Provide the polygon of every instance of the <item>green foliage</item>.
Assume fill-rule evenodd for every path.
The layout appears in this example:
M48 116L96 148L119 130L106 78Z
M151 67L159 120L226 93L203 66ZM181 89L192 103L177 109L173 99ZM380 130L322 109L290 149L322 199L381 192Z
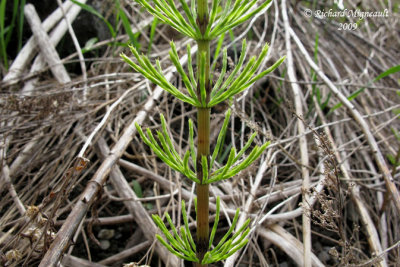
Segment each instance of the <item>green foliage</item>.
M196 22L197 16L193 3L190 9L185 0L179 0L185 13L186 18L181 14L173 0L162 1L158 0L153 0L154 4L152 5L146 0L137 0L147 11L164 23L169 25L179 32L187 36L196 40L211 40L218 37L228 31L247 20L256 14L267 8L271 0L266 1L256 8L252 9L259 0L254 0L250 1L246 0L236 0L232 6L232 0L228 0L221 12L220 11L221 0L213 0L207 28L203 36L200 29Z
M225 36L225 34L222 34L219 38L215 49L214 58L211 69L214 70L215 70L215 69L220 52L222 47Z
M369 82L368 82L367 86L363 87L362 87L350 95L347 99L351 101L352 100L354 99L361 93L365 90L365 88L369 86L375 82L385 77L395 73L400 72L400 65L395 65L397 66L392 67L380 74L375 78ZM333 107L329 112L332 112L342 106L342 103L339 103Z
M205 61L205 56L203 53L200 57L199 67L200 71L198 83L194 77L193 69L189 66L189 76L184 70L180 62L174 42L170 43L172 49L169 54L171 60L179 73L186 88L187 92L186 94L179 90L166 79L161 68L160 62L156 60L156 67L153 66L147 56L139 54L136 48L130 46L131 51L138 63L136 63L124 54L122 52L121 56L132 68L139 72L148 79L179 99L196 107L210 108L242 92L259 80L277 68L283 61L285 57L281 58L270 67L258 74L256 73L267 54L269 46L266 43L257 59L255 56L251 57L246 66L242 68L246 55L246 40L242 41L242 52L238 63L228 77L224 80L227 67L227 47L223 51L223 65L220 77L212 88L211 97L210 101L206 103ZM192 62L190 51L191 51L190 45L187 46L189 62ZM200 96L195 93L199 82Z
M164 214L171 228L171 233L158 215L152 215L153 219L164 235L166 239L156 234L156 238L172 253L182 259L195 262L200 262L196 255L196 246L189 228L184 200L183 199L181 204L182 210L182 216L185 224L178 231L174 225L168 213ZM247 236L250 230L248 226L250 223L250 218L245 222L236 233L232 234L236 226L239 216L239 209L237 209L231 225L228 231L214 248L206 253L201 263L203 264L207 264L227 259L231 255L246 245L248 241L245 237ZM220 210L220 198L217 196L216 207L216 216L210 237L209 245L209 249L211 249L218 226Z
M269 4L271 0L266 1L259 6L254 9L252 9L259 0L254 0L250 1L246 0L236 0L232 8L231 0L229 0L225 3L224 8L221 15L217 13L217 7L221 4L221 0L213 0L211 9L212 9L208 26L205 32L204 37L210 40L216 38L232 29L238 25L244 22L256 14L261 12L266 9Z
M156 18L154 18L153 22L150 29L149 42L148 50L148 54L152 53L151 52L151 50L155 34L157 25L158 25L158 19Z
M156 18L165 23L169 25L181 33L192 38L201 37L200 30L196 23L195 14L193 9L194 8L190 9L185 0L179 0L187 17L188 21L186 20L178 10L173 0L163 1L157 0L153 0L154 6L150 5L150 3L146 0L137 0L144 8Z
M141 186L136 180L132 180L131 183L131 185L137 197L142 198L143 196L143 194Z
M135 47L139 48L139 44L137 41L137 39L140 34L140 32L136 33L133 33L130 23L126 15L124 10L120 7L120 5L119 1L115 1L118 12L118 16L117 17L121 19L123 27L128 36L129 36L130 42Z
M196 256L196 247L189 229L188 224L185 207L185 203L182 199L182 212L184 220L185 226L180 228L180 236L177 230L172 221L168 213L166 211L165 216L172 230L173 234L170 233L160 217L157 215L152 215L154 221L163 233L169 243L164 240L161 236L157 234L156 237L170 252L179 257L185 260L196 262L200 262L199 261Z
M250 58L250 59L246 66L242 70L242 66L246 55L246 43L245 38L242 43L242 52L238 63L227 79L223 83L223 78L226 72L227 62L227 48L224 49L223 54L223 66L220 78L218 80L214 86L211 93L211 99L209 103L208 102L208 107L211 107L220 103L242 92L248 88L256 82L274 70L284 61L285 57L281 58L270 67L258 74L256 73L267 54L269 47L267 43L263 48L258 58L254 56Z
M23 33L24 17L24 11L26 0L22 0L19 7L18 24L18 51L21 50L22 46Z
M193 137L193 123L189 119L189 150L185 153L183 158L178 154L168 133L166 122L164 116L160 114L161 125L162 131L156 131L157 137L157 141L150 129L146 129L146 134L138 124L135 125L138 132L142 139L160 159L174 170L180 172L195 183L201 183L195 174L197 157L195 151ZM201 184L209 184L227 179L234 176L246 168L254 162L268 146L270 142L265 143L261 146L254 146L248 156L244 156L245 152L250 148L257 133L253 133L242 149L237 154L234 148L231 149L226 165L212 172L215 160L219 152L222 148L228 125L231 111L229 109L226 114L224 122L218 137L216 146L212 154L210 165L205 157L201 158L202 163L203 179ZM195 168L192 170L192 165Z
M400 145L399 147L396 154L395 155L389 154L388 153L387 158L392 165L393 167L393 176L395 173L395 171L398 166L400 166ZM392 128L391 129L391 130L397 141L398 144L400 141L400 134L396 129Z
M119 0L115 0L116 18L115 25L118 25L121 20L124 29L129 38L131 44L135 47L140 48L139 44L137 40L141 32L133 33L129 20L125 13L123 8L121 8ZM76 0L70 0L75 4L79 6L84 10L94 15L100 19L105 23L108 28L112 38L116 37L117 33L114 27L106 18L90 5L80 2ZM126 46L126 43L121 43L113 42L113 45L117 45ZM91 49L91 47L88 49L82 49L86 52ZM89 45L93 45L93 43L89 43Z
M397 158L394 156L390 154L388 154L387 157L390 163L395 167L396 167L400 166L400 162L398 162Z
M85 53L91 51L94 45L94 44L98 42L98 38L96 37L89 39L85 44L85 45L82 49L82 53Z
M113 38L117 37L116 36L116 33L113 27L110 22L106 19L105 20L104 16L97 11L91 6L80 2L76 0L71 0L73 3L79 6L84 10L96 16L102 20L107 26Z
M121 54L121 57L134 69L145 77L182 101L190 104L196 106L201 106L200 101L198 100L194 91L196 87L193 87L184 71L182 66L179 61L174 42L171 42L172 51L170 51L170 57L181 76L190 95L189 97L181 92L164 77L160 62L157 59L156 63L156 67L153 66L148 58L144 55L139 55L135 47L130 46L131 51L139 63L137 64L124 54ZM187 48L190 50L190 47Z
M198 10L196 10L195 1L191 1L190 8L185 0L179 0L183 10L182 15L173 0L161 1L135 0L140 4L160 22L168 24L182 34L198 41L197 63L197 72L195 77L191 50L191 46L187 44L187 71L181 64L175 43L171 42L169 56L186 89L181 91L165 78L159 59L153 65L147 56L139 54L138 49L133 46L129 46L135 61L124 54L120 54L123 60L149 80L180 100L197 108L201 115L208 114L202 118L199 128L203 130L201 137L205 140L202 144L201 153L197 154L194 142L194 129L193 122L189 119L189 147L182 157L175 149L173 140L168 133L167 126L164 116L160 114L161 128L154 135L150 129L144 131L138 124L134 125L142 139L160 159L174 170L179 172L195 183L206 185L233 177L257 160L270 143L268 142L260 146L252 145L257 133L253 133L243 147L238 151L230 144L230 150L224 148L224 142L231 114L230 109L226 112L224 122L219 133L214 150L210 155L208 151L209 141L208 130L210 109L214 106L232 98L245 90L274 70L282 63L285 57L281 58L266 70L261 70L261 65L266 58L269 46L266 44L258 55L246 60L246 39L242 43L241 54L233 70L227 75L227 48L221 49L226 31L233 38L233 28L251 17L267 8L271 0L264 2L257 6L257 0L228 0L222 5L221 0L213 0L209 12L207 2L203 0L197 2ZM213 246L219 220L220 200L218 196L217 201L217 213L210 236L205 235L209 229L202 231L201 242L208 242L208 249L204 250L204 243L201 247L201 251L196 251L196 245L190 233L184 200L182 204L182 212L184 224L180 229L176 229L168 213L164 214L170 226L170 231L159 216L153 214L153 219L166 238L157 235L157 239L172 253L182 259L199 263L203 265L223 260L227 258L247 244L246 237L250 231L248 227L250 220L246 221L237 232L233 233L239 217L239 208L236 212L232 225L217 245ZM213 69L222 49L222 67L221 72L216 82L212 84L210 69ZM202 218L207 218L209 209L204 207L204 203L198 203L195 197L195 214L203 214ZM224 150L229 154L224 165L217 168L215 163L219 154ZM213 63L210 68L210 40L218 38ZM151 28L151 34L154 34L156 21ZM208 187L201 187L206 189L208 195Z
M312 69L311 70L311 81L313 82L312 87L312 92L311 96L315 96L317 101L316 102L318 103L314 103L312 104L316 105L318 104L322 111L328 105L331 95L330 91L324 101L322 98L320 88L316 85L317 80L317 76L316 72ZM319 34L317 33L315 38L314 51L314 62L317 63L318 61L318 52L319 38ZM309 110L308 114L306 115L310 115L312 111L312 107L310 106L308 110Z
M162 127L162 132L157 131L157 135L159 142L155 139L150 129L147 129L147 137L144 133L140 126L136 122L136 128L144 142L148 145L157 156L169 166L173 169L183 174L188 178L196 183L200 183L199 179L197 179L196 175L189 166L189 160L190 154L188 150L185 155L183 160L176 151L174 147L171 139L167 131L166 124L164 116L161 113L160 116ZM160 147L159 141L162 145Z
M206 253L202 261L202 264L207 264L220 261L226 259L238 250L245 246L248 241L245 237L247 236L250 230L248 226L250 222L250 218L245 222L236 233L231 236L236 226L239 216L239 209L237 209L235 215L235 216L229 229L214 249ZM211 249L217 228L219 220L220 208L220 199L221 198L217 197L216 206L216 216L213 227L211 233L209 244L209 249Z
M6 69L8 69L8 63L6 47L5 34L6 33L5 26L5 18L6 0L2 0L0 3L0 47L1 57L3 58L3 62Z
M17 51L21 50L22 44L22 39L24 16L24 8L26 1L24 0L21 1L17 0L13 0L13 6L11 19L6 26L6 12L7 0L1 0L0 5L0 58L2 59L5 70L8 70L9 65L8 60L7 48L16 29L17 31Z

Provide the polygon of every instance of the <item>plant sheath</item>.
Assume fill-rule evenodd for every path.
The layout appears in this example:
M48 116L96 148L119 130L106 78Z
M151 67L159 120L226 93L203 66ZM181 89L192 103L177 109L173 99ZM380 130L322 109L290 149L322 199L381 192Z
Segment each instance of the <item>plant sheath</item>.
M197 23L203 37L197 41L198 48L197 57L198 64L201 62L204 66L199 65L197 78L198 78L197 84L198 86L197 90L198 98L203 103L202 107L198 107L197 114L198 143L197 160L196 164L197 168L197 177L201 183L197 185L196 191L197 195L197 258L199 259L199 263L195 263L196 267L204 266L209 266L206 264L200 264L208 250L209 240L209 185L203 181L203 171L202 156L209 160L210 150L210 109L207 105L210 99L210 93L211 89L210 82L210 41L208 38L204 38L204 34L209 22L208 1L206 0L197 0Z

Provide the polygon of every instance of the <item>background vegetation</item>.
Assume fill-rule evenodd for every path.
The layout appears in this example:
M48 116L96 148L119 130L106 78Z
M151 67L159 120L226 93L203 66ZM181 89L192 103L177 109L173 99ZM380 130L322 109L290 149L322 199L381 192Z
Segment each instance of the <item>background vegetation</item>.
M188 39L148 15L134 1L66 1L60 9L58 1L2 1L0 5L0 54L1 58L0 139L1 176L0 187L0 264L8 266L46 266L57 261L62 250L66 253L61 259L66 266L101 266L119 266L130 261L156 266L174 265L176 260L154 243L157 229L151 219L152 214L162 215L168 210L175 225L182 224L179 206L183 198L189 217L189 228L194 229L194 185L166 167L139 139L134 122L160 129L159 112L163 114L182 156L188 146L187 117L194 119L195 114L189 105L177 101L146 81L120 60L119 53L128 53L130 44L149 56L152 62L158 59L170 80L179 89L183 84L168 61L169 42L174 39L182 65L188 64L183 56ZM275 72L256 84L246 93L235 97L225 143L241 149L252 132L257 131L256 144L271 143L258 162L232 179L210 186L211 202L219 196L221 200L220 229L215 238L217 242L229 228L237 207L241 210L238 226L251 217L251 232L249 245L218 266L355 266L396 266L400 260L400 244L398 195L400 155L399 88L399 4L395 1L350 1L344 2L344 8L372 12L388 10L388 16L360 19L356 17L309 17L306 10L340 11L340 1L273 1L270 10L224 35L212 45L218 50L222 41L229 44L229 68L233 69L241 53L241 38L247 38L249 56L258 55L266 41L270 44L267 66L285 55L292 54ZM58 58L47 59L32 36L39 29L32 27L23 11L29 2L33 2ZM212 117L211 143L215 144L228 102L213 107L222 114ZM225 146L214 164L226 162L231 146ZM221 58L213 57L215 78L221 72Z

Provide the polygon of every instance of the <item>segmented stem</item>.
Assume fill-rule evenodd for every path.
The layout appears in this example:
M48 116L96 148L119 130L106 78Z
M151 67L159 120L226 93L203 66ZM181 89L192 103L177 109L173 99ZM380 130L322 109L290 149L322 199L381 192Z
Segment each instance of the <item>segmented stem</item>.
M207 253L209 241L209 184L197 184L196 193L197 191L197 256L200 262L195 264L196 267L204 267L209 266L206 264L201 264L205 254ZM210 108L205 107L203 108L198 108L197 123L198 134L197 159L197 177L202 183L203 181L202 157L205 156L208 162L210 153ZM197 40L198 48L197 58L198 70L197 76L198 82L197 94L199 99L202 99L201 95L205 93L205 105L210 101L210 93L211 89L210 82L210 40L205 40L204 38L201 40ZM197 23L203 36L209 21L208 8L208 0L197 0ZM202 70L200 67L199 62L204 60L204 65Z
M201 262L204 256L208 249L209 239L209 184L198 184L196 189L197 193L197 257ZM210 108L198 108L198 139L197 168L197 175L198 179L202 182L203 181L202 156L208 157L210 153L210 143L209 139L210 135ZM207 266L199 263L195 266Z

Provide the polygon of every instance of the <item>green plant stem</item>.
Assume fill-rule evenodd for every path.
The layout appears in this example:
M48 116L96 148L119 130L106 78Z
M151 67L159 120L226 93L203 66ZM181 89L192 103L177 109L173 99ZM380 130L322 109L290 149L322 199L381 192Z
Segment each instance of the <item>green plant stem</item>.
M197 194L197 256L201 263L201 261L207 251L209 242L209 184L197 184L196 192ZM197 177L201 182L203 179L202 162L201 160L203 156L209 157L210 151L210 108L199 108L197 121L198 125L198 137L197 168ZM196 267L207 266L196 262Z
M208 103L210 99L211 86L210 83L210 41L208 40L199 40L197 41L198 47L197 62L200 62L200 55L203 53L207 54L206 55L205 68L205 80L206 98L206 102ZM198 93L199 99L201 99L199 90L198 88ZM198 76L199 78L199 74L198 72Z
M209 184L204 185L198 184L196 192L197 194L197 253L197 257L201 262L205 255L207 251L209 242ZM209 266L206 264L196 263L195 267L204 267Z
M206 0L197 0L197 22L199 26L200 30L201 33L204 34L205 30L207 27L209 19L208 5L208 1Z
M195 267L207 267L207 264L201 264L201 262L208 249L209 239L209 184L197 184L196 192L197 194L197 258L199 259L199 263L195 263ZM205 107L203 108L198 108L197 126L198 130L197 159L197 177L202 183L203 179L202 162L202 157L205 156L208 163L210 152L210 108ZM211 89L210 80L210 40L202 39L197 41L198 47L197 60L197 64L199 64L201 55L205 53L205 79L206 103L208 103L210 99L210 93ZM209 19L208 10L208 0L197 0L197 23L203 35L207 27ZM200 100L200 88L196 88L199 89L197 93ZM197 77L201 77L199 68Z
M198 153L197 160L201 166L201 157L204 156L208 157L210 153L210 142L209 137L210 139L210 108L198 108ZM197 174L200 181L202 181L202 172L202 168L198 167L198 174ZM201 175L199 178L200 173Z

